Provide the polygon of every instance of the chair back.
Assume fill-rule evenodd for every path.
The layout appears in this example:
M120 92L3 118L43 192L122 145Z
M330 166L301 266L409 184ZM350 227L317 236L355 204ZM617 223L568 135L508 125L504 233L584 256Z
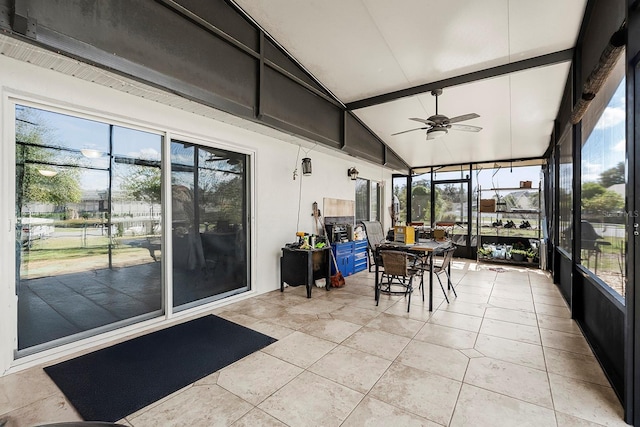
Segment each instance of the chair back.
M396 276L408 276L408 269L409 265L408 260L408 255L406 252L391 250L381 250L380 253L385 274Z
M448 268L451 261L453 257L454 252L455 252L456 248L455 246L451 246L451 247L444 250L444 252L443 256L444 256L442 264L440 268L444 270Z
M370 250L375 251L376 247L385 240L385 235L380 222L378 221L361 221L365 230L367 236L368 244Z
M444 229L440 228L437 228L432 231L433 238L437 240L441 240L445 238L446 234L446 232Z

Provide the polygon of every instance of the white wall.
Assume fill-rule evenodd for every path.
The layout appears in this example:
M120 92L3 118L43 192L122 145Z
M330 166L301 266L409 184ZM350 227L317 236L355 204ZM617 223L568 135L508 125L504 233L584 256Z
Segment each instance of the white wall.
M353 165L361 172L359 177L384 182L384 221L389 224L386 199L390 197L391 171L326 148L282 134L282 139L260 134L225 123L187 112L10 58L0 55L0 74L2 109L2 140L0 148L1 179L0 198L3 202L0 206L0 266L0 376L12 365L16 323L16 307L14 265L14 197L13 112L7 100L13 97L43 104L45 108L48 104L84 114L92 114L105 120L169 131L172 136L185 136L211 142L244 152L253 153L255 210L254 225L254 295L279 288L279 256L281 247L286 243L294 241L296 230L312 231L312 204L315 200L321 209L323 197L355 200L355 184L347 176L347 169ZM312 158L313 172L311 176L302 177L300 164L302 156ZM296 166L299 174L294 182L292 176ZM300 195L300 220L297 226ZM269 128L267 134L279 134Z

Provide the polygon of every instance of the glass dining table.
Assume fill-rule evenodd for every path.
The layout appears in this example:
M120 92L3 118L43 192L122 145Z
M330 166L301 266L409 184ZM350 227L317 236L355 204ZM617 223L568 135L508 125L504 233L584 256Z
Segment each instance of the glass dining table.
M398 242L383 242L376 246L376 259L380 259L379 252L382 250L390 250L405 251L423 256L423 263L429 263L429 295L428 299L429 307L429 311L433 311L433 278L434 254L443 251L448 248L453 244L451 240L447 239L438 240L432 239L424 240L420 239L417 243L410 244L406 244ZM375 277L376 301L379 296L378 292L380 280L380 267L378 262L375 266Z

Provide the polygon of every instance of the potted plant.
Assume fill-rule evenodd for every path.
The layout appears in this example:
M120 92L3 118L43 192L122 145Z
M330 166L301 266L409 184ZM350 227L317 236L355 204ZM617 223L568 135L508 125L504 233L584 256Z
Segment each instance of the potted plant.
M525 246L521 241L518 241L512 244L510 251L510 257L513 261L520 262L524 260L525 254L526 253Z
M526 252L526 256L527 260L529 263L533 263L535 258L537 257L537 251L532 248L529 248Z
M486 258L491 258L492 252L493 252L492 249L483 247L481 247L477 249L478 255L481 258L488 259Z
M519 262L523 261L527 253L527 251L523 249L512 249L511 252L511 257L513 261L517 261Z

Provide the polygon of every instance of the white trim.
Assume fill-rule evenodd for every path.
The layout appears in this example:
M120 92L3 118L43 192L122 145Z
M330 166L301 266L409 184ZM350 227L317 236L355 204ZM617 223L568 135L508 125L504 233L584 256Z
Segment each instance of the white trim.
M173 256L172 233L166 233L165 230L171 230L172 222L171 172L170 151L172 135L168 130L164 137L162 147L162 186L163 190L162 199L162 224L163 236L161 250L162 257L161 260L172 260ZM173 317L173 286L172 263L168 262L162 262L162 269L163 297L162 304L166 319L170 321ZM165 167L168 160L169 168Z
M17 296L15 292L15 261L16 221L14 209L15 205L15 106L10 100L8 95L9 91L6 87L1 87L2 119L2 139L5 143L0 144L0 164L2 172L0 174L0 199L7 202L0 204L0 230L2 230L0 241L0 271L4 272L0 288L0 351L0 376L5 373L14 359L14 350L17 346Z

